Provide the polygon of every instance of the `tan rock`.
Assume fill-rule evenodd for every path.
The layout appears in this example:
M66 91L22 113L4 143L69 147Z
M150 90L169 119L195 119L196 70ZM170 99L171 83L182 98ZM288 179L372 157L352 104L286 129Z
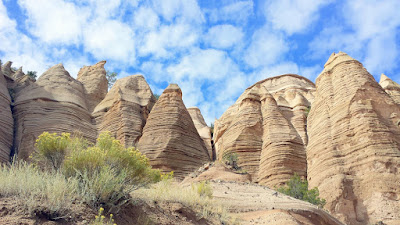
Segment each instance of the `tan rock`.
M9 91L7 87L7 83L3 74L0 69L0 161L1 163L10 161L10 155L13 142L13 132L14 122L10 106L11 104L11 98L9 94Z
M97 135L96 131L91 123L91 116L87 109L83 85L70 76L61 63L52 67L41 76L39 78L37 82L28 85L16 93L14 105L14 117L16 122L14 146L19 158L23 159L27 159L32 152L35 140L43 131L60 133L79 131L90 141L94 141Z
M187 109L191 117L198 132L200 136L203 140L208 151L208 153L211 159L213 159L213 154L214 156L212 149L211 136L210 127L208 127L203 117L199 108L195 107L189 107Z
M236 102L215 122L214 135L215 150L218 159L222 159L224 155L233 152L239 155L239 166L251 174L253 182L259 180L264 184L271 185L280 184L287 181L291 174L295 172L304 176L306 173L305 154L304 147L308 141L306 130L306 123L307 119L306 112L310 106L314 98L315 85L307 79L298 75L289 74L279 76L266 79L259 82L246 89ZM274 171L265 171L267 165L272 162L268 160L276 160L276 164L285 167ZM263 170L259 172L262 151L264 151L263 160ZM274 121L280 121L280 124L275 123ZM274 169L269 165L270 170ZM262 102L268 98L270 100ZM271 145L271 140L275 143ZM276 172L281 170L281 174Z
M400 85L395 82L388 77L386 75L382 74L379 83L382 87L392 98L397 104L400 104Z
M308 129L309 143L307 147L308 179L311 188L318 187L322 198L327 200L326 209L348 224L373 224L381 220L386 224L400 224L400 169L400 131L399 127L400 115L400 108L360 63L344 53L332 54L316 82L316 95L308 119Z
M1 70L4 76L12 77L14 73L14 72L11 67L12 66L12 62L11 61L7 61L3 66L2 64Z
M22 67L21 67L13 74L13 78L16 79L18 79L24 76L25 76L25 75L22 70Z
M148 84L142 75L134 75L120 79L119 78L103 100L97 105L92 114L95 120L98 132L109 131L113 133L126 147L131 146L135 146L142 134L142 131L151 110L156 100Z
M166 172L174 171L175 177L179 179L183 179L185 175L189 174L200 167L206 162L210 160L206 146L198 133L194 124L182 100L182 92L178 85L174 84L170 84L164 91L150 113L149 117L143 130L143 134L138 143L138 149L150 159L150 164L154 167L162 170Z
M77 76L77 80L81 82L85 88L85 92L87 96L87 105L90 112L92 112L97 105L104 99L107 93L108 89L108 82L106 76L106 72L104 68L105 61L101 61L96 64L92 66L85 66L80 69Z

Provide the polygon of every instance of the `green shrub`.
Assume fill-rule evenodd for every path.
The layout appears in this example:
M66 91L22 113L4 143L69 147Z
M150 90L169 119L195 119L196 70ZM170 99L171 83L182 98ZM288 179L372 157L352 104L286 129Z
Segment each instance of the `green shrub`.
M67 149L70 142L70 134L66 133L62 133L59 137L56 133L52 133L44 132L38 138L35 143L36 151L32 157L36 162L45 166L49 166L53 169L58 170L61 166L66 154L67 154Z
M223 155L223 160L226 165L229 165L236 170L239 170L240 169L238 165L238 154L233 152L228 152Z
M301 179L299 175L295 174L288 182L286 186L278 188L277 191L278 191L284 194L294 197L294 198L306 201L318 206L323 207L326 203L325 199L323 199L319 198L319 192L317 187L316 187L312 189L308 190L308 181L303 179Z
M208 182L204 181L203 181L196 184L192 185L192 189L194 189L201 197L205 197L212 198L213 191L211 186Z

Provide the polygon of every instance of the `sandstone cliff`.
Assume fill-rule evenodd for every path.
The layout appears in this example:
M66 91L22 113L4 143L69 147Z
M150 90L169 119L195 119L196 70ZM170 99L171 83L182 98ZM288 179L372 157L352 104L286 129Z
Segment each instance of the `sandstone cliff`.
M386 75L382 74L379 83L382 87L392 98L397 104L400 104L400 85L395 82L388 77Z
M284 183L292 174L297 173L303 176L306 174L306 164L304 147L308 141L306 130L307 110L314 98L315 85L307 79L297 75L292 74L288 74L263 80L246 89L236 102L215 122L214 135L215 148L218 159L222 159L224 155L233 152L239 155L239 166L251 174L253 181L259 181L265 184L274 186ZM274 169L270 164L272 160L276 160L274 165L281 169ZM274 121L280 121L278 124Z
M78 71L77 80L83 84L87 100L87 105L89 112L92 112L97 105L104 99L107 93L108 89L108 82L106 76L106 72L104 68L105 61L101 61L96 64L92 66L85 66Z
M148 84L142 75L133 75L122 79L118 79L104 99L97 105L92 114L95 120L98 132L107 131L111 132L126 146L135 146L142 134L142 131L151 110L156 100Z
M381 87L359 62L344 53L332 54L316 81L316 95L308 119L308 129L309 143L307 147L308 177L310 186L319 188L320 196L327 200L326 208L343 221L349 224L373 224L379 221L389 224L400 224L400 169L400 131L399 127L400 115L400 107L395 102Z
M5 78L3 74L0 69L0 162L5 162L9 161L10 157L11 150L13 142L13 129L14 123L10 106L11 104L11 98L9 94L9 91L7 87L7 83Z
M199 134L200 136L203 140L208 151L208 153L211 159L213 159L213 155L214 155L212 150L211 137L210 127L208 127L203 117L199 108L195 107L191 107L187 109Z
M182 93L180 88L175 84L170 84L164 91L150 113L149 117L143 130L143 134L138 143L138 149L150 159L150 163L154 168L158 168L166 172L173 171L176 178L181 179L198 168L206 162L210 160L206 146L198 133L194 124L182 100Z
M32 152L35 140L43 131L60 133L67 132L81 131L84 137L93 142L97 136L96 131L91 123L91 116L87 108L84 89L83 85L70 76L61 63L52 67L42 75L39 78L37 82L29 84L15 94L14 108L15 130L14 147L16 152L21 159L27 159Z

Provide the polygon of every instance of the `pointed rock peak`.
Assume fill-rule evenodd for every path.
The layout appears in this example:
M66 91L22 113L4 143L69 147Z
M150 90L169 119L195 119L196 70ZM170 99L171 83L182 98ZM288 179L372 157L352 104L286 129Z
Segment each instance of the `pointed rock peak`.
M46 71L38 78L37 83L39 84L45 80L54 80L58 79L62 77L67 78L67 80L75 80L75 79L71 77L68 71L66 71L62 63L55 65Z
M162 96L163 97L164 94L176 94L181 97L182 97L182 92L180 88L177 84L171 83L164 91L162 95L160 96L160 100Z
M93 73L89 74L91 72L98 71L99 74L105 76L106 72L104 68L106 61L101 61L91 66L83 66L78 73L77 79L79 80L86 76L89 76Z
M18 79L24 76L25 76L25 75L22 70L22 66L14 73L13 77L16 79Z
M380 82L378 83L383 84L381 83L388 80L389 81L391 81L391 79L384 74L382 73L380 78Z
M400 89L400 85L395 82L391 79L385 75L383 74L381 74L380 82L379 83L383 89L387 90L388 89L395 89L399 90Z
M11 77L14 72L12 71L11 67L12 63L11 61L7 61L2 67L1 69L4 75Z
M358 61L356 60L347 54L345 53L340 51L339 53L332 53L327 62L325 63L323 72L321 73L327 72L334 68L334 67L340 63L347 61Z

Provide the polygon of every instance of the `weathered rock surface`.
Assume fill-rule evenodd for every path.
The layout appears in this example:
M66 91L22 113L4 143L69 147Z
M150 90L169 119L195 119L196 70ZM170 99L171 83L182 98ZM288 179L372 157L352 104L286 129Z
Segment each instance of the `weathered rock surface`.
M294 172L304 176L306 173L306 164L304 146L308 141L306 130L306 125L307 117L306 112L310 106L314 98L315 87L313 83L304 77L292 74L288 74L263 80L246 89L236 102L215 122L214 133L214 140L217 158L222 159L225 154L234 153L238 154L239 160L239 166L251 174L253 181L257 181L269 185L279 185L286 181ZM271 163L279 167L274 169ZM263 169L259 172L261 165Z
M10 106L11 104L11 98L7 87L7 83L3 74L0 69L0 162L8 162L10 158L10 155L13 142L13 134L14 122Z
M309 143L307 147L308 177L310 187L318 187L322 198L327 200L326 209L348 224L374 224L380 220L387 224L400 224L400 131L399 127L400 115L400 107L382 88L359 62L344 53L332 54L316 81L316 97L311 109L308 119L308 127Z
M203 117L199 108L195 107L189 107L187 109L199 134L200 136L203 140L208 151L208 153L211 159L213 159L213 154L211 140L211 136L210 127L208 127Z
M87 98L87 105L90 112L92 112L97 105L104 99L107 93L108 89L108 82L106 76L106 72L104 68L105 61L101 61L96 64L92 66L85 66L80 69L77 76L77 80L83 84Z
M97 135L96 131L91 123L91 116L87 108L84 89L83 85L70 76L61 63L52 67L41 76L39 78L37 82L29 84L16 93L14 104L14 115L16 126L14 143L15 151L21 159L27 159L33 150L34 142L41 133L45 131L58 133L79 131L90 141L94 141Z
M107 131L112 132L121 143L128 147L129 146L135 146L142 134L142 131L151 110L156 101L150 88L144 77L141 75L134 75L120 79L119 78L103 100L97 105L92 114L95 120L98 132Z
M10 77L12 77L14 73L11 68L12 64L12 62L11 61L7 61L3 66L2 64L1 71L3 74L4 75Z
M395 82L388 77L386 75L382 74L379 83L385 91L387 93L388 93L397 104L400 104L400 85Z
M180 88L175 84L170 84L164 91L150 113L149 117L143 130L143 134L138 143L138 149L148 157L152 166L166 172L174 171L175 177L179 179L183 179L185 175L189 174L200 167L206 162L210 160L206 146L198 133L194 124L182 100L182 93Z

